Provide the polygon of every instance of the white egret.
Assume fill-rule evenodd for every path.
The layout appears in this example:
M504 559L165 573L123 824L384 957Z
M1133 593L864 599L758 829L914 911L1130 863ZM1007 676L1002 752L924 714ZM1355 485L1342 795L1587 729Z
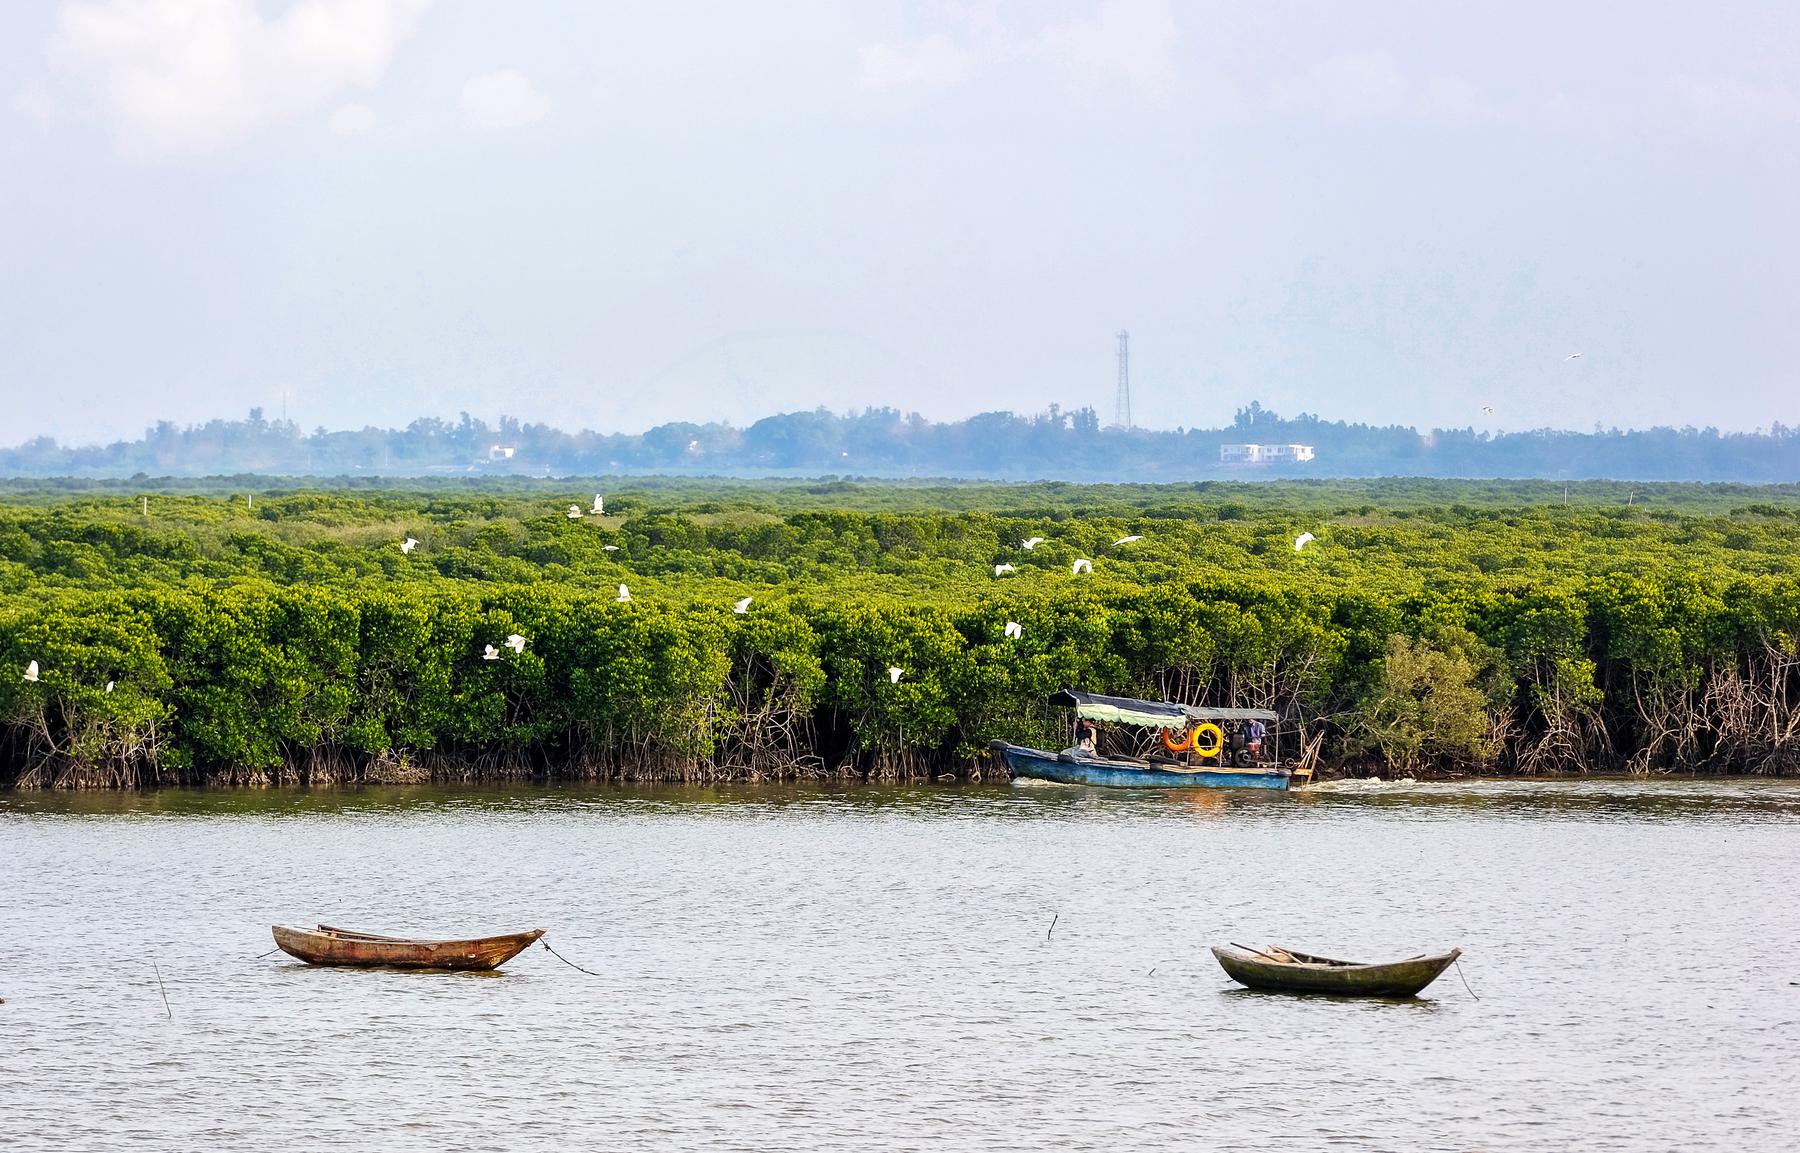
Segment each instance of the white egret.
M1004 634L1009 638L1016 639L1022 637L1022 626L1017 622L1009 621L1005 623Z
M618 596L615 598L617 603L626 603L631 601L632 597L628 587L622 583L618 587Z
M566 514L569 519L579 519L583 516L583 512L578 504L573 504L569 506Z
M890 683L897 684L903 675L904 670L899 667L890 666L887 670L890 678Z
M1493 407L1484 405L1482 409L1483 414L1491 416L1494 412Z
M526 638L519 634L515 633L508 636L505 643L508 647L512 648L515 654L521 654L526 644Z
M414 538L408 536L403 539L399 546L403 554L409 554L420 542Z
M39 675L39 662L35 659L30 661L23 674L23 679L28 682L38 682L40 678Z
M1583 356L1580 352L1569 354L1564 361L1578 359Z
M1315 539L1314 535L1310 532L1304 532L1295 539L1293 546L1295 552L1301 552L1304 546Z
M1127 544L1136 542L1142 539L1142 535L1129 535L1118 539L1114 543L1115 546L1121 546Z
M1006 563L1003 563L994 565L994 575L997 577L1007 574L1016 573L1016 568L1012 564Z
M596 493L591 510L591 514L596 515L602 515L604 511L604 504L602 495Z
M619 551L619 546L610 544L601 546L605 552L614 552Z
M110 681L106 683L105 692L111 694L114 690L116 682Z
M734 613L741 615L746 615L753 600L753 597L745 597L735 603L733 609Z
M1022 547L1026 550L1030 551L1035 549L1036 545L1044 542L1045 538L1039 537L1032 537L1022 541Z
M1091 573L1092 569L1091 561L1084 558L1075 560L1072 566L1072 575L1079 575L1085 572Z
M483 660L493 661L499 659L499 651L495 645L486 644L483 654Z

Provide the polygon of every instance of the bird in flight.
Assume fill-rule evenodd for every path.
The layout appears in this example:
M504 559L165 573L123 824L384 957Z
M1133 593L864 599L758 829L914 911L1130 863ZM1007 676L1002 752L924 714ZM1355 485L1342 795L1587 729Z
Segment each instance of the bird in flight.
M733 610L735 614L742 615L747 614L753 599L752 597L745 597L735 603Z
M420 543L415 539L407 535L400 544L400 548L403 554L409 554Z
M1022 627L1018 622L1008 621L1004 627L1004 633L1006 637L1016 639L1022 636Z
M1142 539L1142 535L1129 535L1118 539L1114 542L1115 546L1121 546L1127 544L1136 542Z
M1072 566L1072 575L1078 575L1084 572L1091 573L1092 569L1091 561L1084 558L1075 560Z
M483 660L493 661L499 659L499 651L497 647L491 644L487 644L484 649Z
M1482 409L1483 415L1493 415L1494 411L1493 407L1483 405Z
M592 515L601 515L604 511L604 506L603 497L596 493L591 511Z
M28 682L38 682L40 678L39 675L39 662L35 659L30 661L23 674L23 679Z
M571 504L568 508L566 515L570 519L579 519L583 516L583 512L578 504Z
M519 634L514 633L508 636L505 643L508 647L512 648L515 654L521 654L526 643L526 638Z
M1022 541L1022 547L1029 551L1035 549L1036 545L1043 542L1046 538L1038 537L1032 537Z
M1295 539L1293 546L1296 553L1300 552L1307 543L1313 541L1315 538L1313 534L1309 532L1304 532Z
M994 565L994 575L997 577L1016 572L1016 567L1009 563L1002 563Z
M1577 352L1568 355L1564 360L1572 360L1582 358L1583 353Z
M621 583L618 587L618 596L615 598L617 603L624 603L629 602L633 599L628 588L625 584Z

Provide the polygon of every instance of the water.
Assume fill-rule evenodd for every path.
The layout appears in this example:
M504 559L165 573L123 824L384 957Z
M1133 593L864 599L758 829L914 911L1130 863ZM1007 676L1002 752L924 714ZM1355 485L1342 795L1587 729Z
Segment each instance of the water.
M1800 967L1792 948L1800 917L1800 785L1732 782L1481 783L1257 795L1100 792L1059 787L166 793L146 796L0 794L0 1144L9 1150L306 1149L1323 1149L1642 1150L1790 1148L1800 1128ZM265 952L270 922L453 934L544 926L558 951L600 974L584 976L534 947L495 976L314 969ZM1357 1002L1240 992L1204 950L1225 939L1379 958L1461 945L1471 996L1453 968L1413 1003Z

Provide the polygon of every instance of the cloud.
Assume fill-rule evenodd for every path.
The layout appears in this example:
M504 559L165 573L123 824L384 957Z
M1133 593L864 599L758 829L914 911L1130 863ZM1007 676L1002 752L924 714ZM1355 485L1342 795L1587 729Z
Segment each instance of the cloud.
M967 80L976 71L977 61L974 53L957 45L943 34L934 34L923 39L898 45L882 44L863 47L859 52L859 65L856 81L858 87L873 90L909 89L941 89L953 87Z
M346 89L374 87L400 44L412 35L431 0L297 0L275 17L265 18L252 0L93 0L63 4L45 52L52 72L72 85L110 122L119 152L140 159L206 152L234 144L260 130L322 109Z
M495 131L521 127L541 120L550 113L552 101L536 89L529 77L516 69L506 69L468 79L462 90L461 105L467 124L480 131Z
M347 102L335 109L328 121L328 128L333 134L347 136L365 135L373 131L379 122L379 117L376 111L367 105L354 102Z
M1083 83L1094 83L1120 76L1145 95L1165 95L1173 85L1175 73L1170 53L1179 34L1169 0L1101 0L1091 18L1075 18L1043 29L1024 43L1022 53L1055 62Z
M1475 85L1456 75L1436 74L1416 83L1387 52L1339 54L1324 60L1305 73L1276 82L1270 91L1270 103L1274 111L1310 115L1337 122L1383 119L1405 119L1447 124L1461 124L1500 119L1500 114Z
M1671 77L1669 88L1696 118L1710 123L1760 125L1800 123L1800 96L1791 89L1777 85L1760 86L1729 77L1704 79L1685 74Z

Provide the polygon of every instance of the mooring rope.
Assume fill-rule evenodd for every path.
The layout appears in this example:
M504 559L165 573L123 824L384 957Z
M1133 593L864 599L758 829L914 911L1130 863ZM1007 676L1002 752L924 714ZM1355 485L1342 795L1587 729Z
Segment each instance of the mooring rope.
M263 954L257 956L251 959L259 960L263 959L276 953L281 951L279 946Z
M560 960L572 967L585 974L597 977L601 975L576 964L564 957L551 947L547 939L540 939L540 944Z
M1467 982L1466 977L1461 969L1459 960L1453 960L1453 964L1456 967L1459 977L1465 985L1465 989L1470 992L1471 997L1479 1002L1479 997L1473 993L1472 989Z

